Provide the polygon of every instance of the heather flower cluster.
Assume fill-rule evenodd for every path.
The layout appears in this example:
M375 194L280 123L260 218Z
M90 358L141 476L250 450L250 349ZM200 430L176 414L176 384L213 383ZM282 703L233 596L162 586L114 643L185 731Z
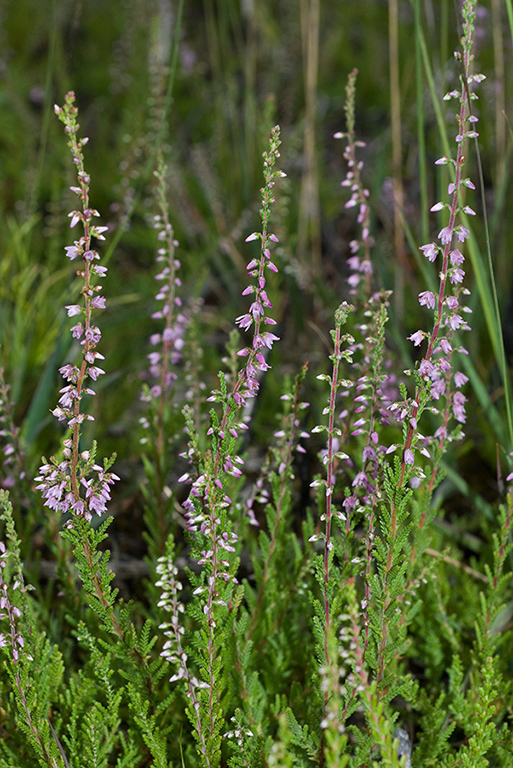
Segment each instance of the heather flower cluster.
M450 165L454 171L454 180L449 183L448 189L449 203L439 202L432 206L431 212L447 211L450 220L438 233L438 242L431 242L419 248L430 262L441 261L439 289L437 295L430 291L422 291L419 295L419 303L434 312L433 330L430 334L420 329L409 337L415 346L420 346L426 339L429 347L419 365L418 372L431 400L438 401L443 395L450 402L453 418L462 425L466 420L465 407L466 397L460 390L467 380L466 375L452 370L452 356L455 350L468 355L467 350L455 341L455 333L470 329L466 316L471 310L461 302L462 296L468 295L469 291L461 285L465 275L463 268L464 260L461 246L470 236L469 228L457 220L464 216L474 216L475 212L471 207L460 202L465 189L474 190L475 186L469 178L462 176L465 162L464 147L466 140L477 138L479 134L475 129L478 118L471 112L472 102L478 98L471 88L483 80L485 76L469 74L472 60L471 48L467 41L472 39L474 12L465 5L464 9L463 68L464 74L461 78L461 90L454 90L444 96L445 100L458 99L460 107L457 117L458 129L455 139L457 146L456 160L445 156L436 161L436 165ZM417 427L421 395L419 390L410 415L410 426L404 452L404 463L410 465L414 463L414 443L412 439ZM443 441L451 438L447 428L448 417L435 433L435 437Z
M245 241L261 240L260 258L251 260L247 268L248 274L255 281L243 291L243 295L252 295L253 299L247 313L237 318L236 323L243 332L253 331L252 344L239 350L236 357L246 359L229 392L225 375L220 374L220 389L212 391L207 400L221 404L222 412L220 417L213 408L207 436L211 439L212 449L204 453L200 452L190 409L185 410L189 444L188 457L195 466L197 473L195 479L187 472L179 480L192 484L189 495L183 506L188 529L195 534L195 556L202 569L201 575L193 579L193 595L199 597L201 606L202 632L206 647L202 681L210 690L205 722L196 721L196 729L201 743L205 728L211 735L218 732L219 664L217 647L234 587L238 583L235 577L237 537L229 517L232 502L226 487L229 479L241 477L243 460L236 452L236 443L240 429L247 429L247 422L237 414L248 400L256 396L259 388L259 378L269 367L265 356L279 337L263 328L276 325L276 321L267 315L272 306L266 290L266 268L277 273L277 268L271 259L270 245L279 239L268 230L275 178L284 174L273 169L279 155L279 126L272 129L268 153L264 153L264 172L265 184L261 191L262 197L261 216L263 232L251 234ZM191 682L182 666L178 676L188 679L188 697L192 696ZM175 634L173 642L178 643L178 632L173 630Z
M338 132L334 134L334 138L339 139L346 138L346 145L344 151L344 157L347 162L347 169L346 178L341 182L341 186L349 189L351 193L349 200L344 204L346 209L356 207L358 211L357 222L361 229L360 236L352 240L349 245L351 255L347 261L351 273L348 279L351 297L357 294L369 296L372 273L372 263L370 257L370 252L373 242L370 232L370 208L368 202L369 192L362 183L361 174L364 162L357 160L356 153L357 148L366 146L364 142L355 140L355 99L356 81L358 70L354 69L349 75L346 90L345 112L347 133Z
M157 302L162 302L161 307L152 314L153 319L164 320L165 326L162 332L152 334L149 341L155 349L147 355L150 363L149 371L154 383L143 395L143 399L158 398L169 391L176 378L176 374L172 369L180 362L184 341L184 333L188 318L182 310L182 301L176 290L181 287L181 281L177 273L180 268L180 261L174 256L178 243L174 237L174 232L168 216L168 208L165 196L166 189L165 182L166 168L161 159L155 173L158 183L157 189L159 212L154 218L154 226L158 234L158 239L161 244L157 252L156 262L163 266L154 278L160 284L155 298Z
M4 459L2 463L2 475L1 484L3 488L14 488L17 482L25 480L26 476L24 465L24 456L20 444L20 430L15 424L13 418L13 404L10 397L10 389L4 378L4 371L0 367L0 436L3 440L3 451Z
M302 429L300 414L308 409L310 404L299 399L300 388L308 368L306 363L295 380L294 389L280 396L284 404L284 409L281 428L273 434L276 441L275 447L271 449L260 470L260 475L254 484L250 495L245 504L250 524L257 527L259 523L255 515L254 506L256 502L263 507L272 502L273 496L266 484L272 467L280 479L280 492L278 498L273 498L277 513L274 536L280 521L288 474L291 468L295 454L307 454L302 441L310 439L310 433Z
M183 588L181 582L177 579L178 570L169 556L163 556L158 559L156 569L159 579L155 585L162 590L158 606L171 615L169 622L162 623L159 627L166 638L161 655L169 664L177 665L177 672L171 676L170 683L183 679L186 685L186 695L190 701L194 715L195 725L203 755L207 755L206 744L199 715L200 703L197 697L197 691L210 688L208 684L199 680L190 673L187 662L188 657L182 646L182 639L186 631L181 623L179 614L184 612L184 605L180 602L178 594Z
M396 401L397 393L394 374L385 369L384 361L385 347L385 325L388 318L387 310L388 304L387 295L376 294L369 299L365 313L369 324L356 326L364 335L364 343L353 347L362 351L362 358L352 365L358 374L354 387L353 410L354 421L349 428L351 436L357 438L361 448L361 457L358 469L351 483L352 491L346 495L343 504L349 524L349 514L361 504L370 509L374 506L379 490L380 473L384 456L391 451L391 447L380 442L381 428L389 425L392 420L390 409ZM340 415L339 419L348 418L349 412L345 409Z
M13 661L18 662L20 650L24 647L25 643L23 636L20 632L18 626L18 620L21 615L21 610L11 602L10 592L20 589L22 585L19 578L15 579L12 585L8 585L8 579L4 574L7 564L8 551L4 543L0 540L0 622L7 618L9 625L7 633L0 632L0 648L10 645L12 654Z
M106 510L110 494L110 487L119 477L108 470L112 462L105 462L103 467L93 462L95 450L79 452L80 428L85 421L93 421L93 416L81 410L83 395L94 396L95 392L89 384L106 372L97 364L105 358L97 349L101 336L101 331L93 322L93 312L105 308L106 303L99 282L106 274L107 268L98 264L100 256L92 246L92 239L104 240L105 227L93 224L93 219L100 214L89 205L89 192L90 178L84 168L83 148L87 142L87 138L78 139L77 109L74 105L74 92L68 92L63 108L55 106L56 115L64 124L68 139L68 143L77 172L78 185L70 188L78 197L82 205L81 210L74 210L69 213L71 229L80 223L84 232L72 245L65 248L67 257L72 261L79 259L82 264L76 271L83 284L81 291L83 303L66 305L67 315L78 320L71 329L72 338L78 340L83 349L80 364L65 364L59 370L66 384L61 390L58 405L51 413L60 421L64 421L71 430L71 437L64 440L63 461L43 459L37 487L42 493L45 505L51 509L63 513L71 512L90 521L92 514L102 515Z
M188 687L187 694L194 703L195 699L194 691L199 688L208 688L208 684L199 682L195 677L190 674L187 665L187 655L182 648L182 638L186 629L181 625L179 614L184 612L184 607L179 598L179 593L184 588L178 578L178 569L167 556L163 556L158 559L156 569L159 579L154 585L162 590L158 606L171 615L171 620L159 626L166 638L161 655L167 661L172 664L178 664L177 672L170 679L170 683L185 678Z
M248 275L254 279L254 283L245 288L241 295L253 295L253 300L247 313L236 318L236 323L242 331L248 332L253 329L252 346L245 346L237 352L238 356L246 359L232 390L228 395L225 379L221 377L221 390L213 390L206 401L222 403L224 407L221 422L213 411L212 422L207 434L213 438L215 459L212 466L200 473L194 482L188 499L184 505L189 526L193 531L199 526L205 530L204 504L211 510L219 506L224 509L230 506L231 500L223 491L221 473L240 478L243 459L232 454L239 431L249 428L243 419L235 420L239 408L246 405L248 399L255 397L259 388L259 377L270 367L265 356L278 338L273 332L263 330L262 326L274 326L277 322L266 313L273 306L266 292L265 270L278 271L271 259L270 247L272 242L278 242L277 236L267 230L272 206L275 201L273 193L276 178L286 175L273 167L279 157L280 133L278 125L272 129L268 150L264 155L264 172L265 186L261 189L262 203L260 213L262 224L262 233L255 232L246 237L246 242L261 240L260 258L251 260L247 266ZM190 482L191 476L187 472L180 480ZM215 529L216 523L208 527L210 535ZM188 431L192 439L192 429Z
M343 503L344 511L341 519L346 519L346 532L349 532L351 514L360 503L371 509L375 503L378 491L379 467L388 447L379 444L379 427L388 425L392 419L389 409L397 397L395 373L385 370L391 361L384 361L385 345L385 327L388 317L387 311L390 292L383 291L372 293L371 279L373 273L371 255L373 240L370 234L370 220L369 191L364 187L362 179L363 162L356 159L356 149L366 144L355 139L355 96L357 69L348 75L345 106L346 132L338 132L333 137L337 139L345 139L344 157L347 164L346 178L340 185L350 190L351 196L345 204L345 209L356 208L359 233L349 244L351 255L347 262L351 272L348 282L357 314L363 314L363 322L355 322L355 328L359 333L359 340L351 343L350 349L354 356L352 366L357 378L354 387L355 394L348 405L337 415L344 435L359 438L360 461L357 465L353 457L345 457L346 466L355 470L351 485L351 492L347 492ZM351 384L339 394L347 401L350 394ZM372 530L372 515L369 523ZM337 447L340 438L336 437Z
M280 144L279 133L279 126L275 126L272 131L269 149L264 155L264 169L265 185L262 191L262 205L260 213L262 222L262 232L255 232L246 237L246 242L260 240L261 246L260 258L251 260L246 268L249 276L256 282L243 290L242 295L253 295L253 300L247 313L236 318L236 324L246 333L253 327L253 338L251 347L244 347L238 352L239 356L248 358L233 392L233 399L238 406L245 405L247 399L255 396L259 387L258 377L270 367L266 360L266 355L278 338L273 332L262 330L262 326L275 326L277 322L266 313L273 305L267 296L265 270L269 269L275 273L279 271L271 258L270 246L272 242L277 243L279 238L274 234L268 232L268 224L272 205L275 201L273 191L276 177L285 177L285 172L274 170L274 165L279 156L278 148Z

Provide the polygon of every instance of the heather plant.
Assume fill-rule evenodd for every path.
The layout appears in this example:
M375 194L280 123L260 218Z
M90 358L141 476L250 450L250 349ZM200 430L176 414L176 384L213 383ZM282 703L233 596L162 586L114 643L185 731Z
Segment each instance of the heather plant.
M93 438L109 372L108 335L100 318L110 302L102 245L111 235L95 207L73 91L55 111L64 126L76 179L70 189L80 203L68 214L75 239L65 247L66 267L74 271L65 308L71 325L65 360L56 364L63 381L52 415L62 438L52 457L42 459L32 482L5 371L1 371L0 388L4 462L0 546L0 766L149 766L258 767L509 766L513 759L511 720L511 578L512 476L506 473L504 498L485 526L487 541L470 561L451 541L452 527L444 518L442 486L449 452L465 439L469 375L461 370L468 355L471 303L464 266L472 242L471 221L479 221L466 166L478 138L478 91L484 77L473 70L476 11L474 0L465 0L461 8L463 33L456 59L458 82L444 98L456 108L454 140L436 164L443 192L429 211L439 219L438 236L417 248L427 280L417 293L424 325L408 332L407 368L388 337L394 297L380 285L373 234L373 199L365 181L364 143L357 138L357 70L350 72L345 93L345 129L334 134L344 145L343 206L356 212L345 269L346 289L335 310L323 369L304 362L282 375L281 361L290 328L281 310L288 280L297 278L284 246L287 229L279 199L287 165L287 142L276 124L264 152L259 226L236 246L246 257L241 310L221 338L209 324L211 295L199 295L185 280L187 252L176 240L170 205L174 176L163 152L157 151L154 184L148 192L156 241L155 297L149 297L147 361L130 414L137 460L100 459L102 440ZM120 522L129 493L140 499L146 546L144 575L130 591L118 576L122 561L108 532ZM54 569L44 579L33 563L34 538L49 554ZM211 378L212 347L219 348L217 378Z

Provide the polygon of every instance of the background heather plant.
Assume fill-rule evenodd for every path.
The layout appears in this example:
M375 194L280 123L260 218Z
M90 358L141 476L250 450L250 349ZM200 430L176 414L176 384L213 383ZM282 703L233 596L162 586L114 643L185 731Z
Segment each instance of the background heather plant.
M483 521L480 531L460 530L451 515L448 477L463 485L454 469L454 442L471 447L476 428L465 404L474 395L497 421L498 406L491 406L468 353L475 349L479 304L467 289L464 259L479 267L475 243L484 214L467 198L476 186L466 175L478 139L476 90L484 78L474 72L476 6L472 0L462 4L462 41L448 103L458 104L454 142L442 130L441 191L428 206L423 187L420 196L426 209L410 233L405 212L404 236L419 267L412 279L415 302L396 279L395 295L388 289L383 243L375 217L381 206L369 171L368 147L358 139L360 84L349 74L345 102L346 130L334 135L345 141L344 218L347 265L330 263L330 244L320 265L314 202L294 232L297 154L294 127L272 128L263 154L260 230L253 223L253 204L233 212L206 155L196 151L202 187L216 218L215 246L198 248L184 222L201 221L201 200L190 198L184 172L171 148L168 114L178 55L179 24L167 51L168 18L181 19L182 3L158 5L160 37L151 37L151 136L139 135L127 153L123 198L129 201L105 228L96 224L73 93L60 109L77 178L68 183L81 205L70 214L74 243L66 241L66 314L33 405L18 427L16 402L20 393L7 354L1 383L5 476L9 490L0 494L3 533L0 545L0 766L509 766L511 762L511 516L513 500L507 489L495 506L477 500ZM66 379L53 414L67 431L57 448L55 438L38 438L36 413L56 371ZM255 189L249 133L219 163L229 168L231 186ZM117 290L134 266L130 259L116 258L117 249L154 252L157 231L157 266L139 271L137 291ZM426 51L420 8L414 3L417 64ZM259 148L276 121L271 101L259 124ZM311 135L303 189L316 190ZM215 7L207 32L226 24L226 3ZM309 103L315 58L310 24L307 51ZM244 106L249 112L257 91L244 69ZM102 265L114 257L105 291L99 288L107 267L101 265L92 237L102 243ZM211 72L225 109L221 56ZM119 448L115 474L96 454ZM249 6L245 9L249 50L258 23ZM87 165L98 166L95 149L101 130L93 130ZM439 219L437 239L427 235L428 210ZM133 392L120 423L115 398ZM215 113L221 136L232 118L221 108ZM130 353L130 365L120 366L116 338ZM36 456L39 442L52 444L50 460ZM474 309L472 332L461 346L469 309ZM275 168L282 148L289 178ZM130 335L131 314L139 320L141 335ZM477 274L478 295L485 302L486 288ZM314 0L302 10L316 20ZM183 68L189 40L182 41ZM57 232L66 214L54 217Z

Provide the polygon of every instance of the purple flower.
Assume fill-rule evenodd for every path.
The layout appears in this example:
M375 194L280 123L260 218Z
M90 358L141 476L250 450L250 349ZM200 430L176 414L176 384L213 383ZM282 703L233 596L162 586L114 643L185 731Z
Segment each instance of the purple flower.
M435 366L431 362L426 360L422 360L419 367L419 371L420 375L425 376L431 376L435 370Z
M462 225L461 225L456 228L455 232L456 238L458 242L464 242L470 235L469 229Z
M248 331L251 326L253 322L253 318L249 314L245 314L240 316L236 318L235 323L244 331Z
M464 262L464 258L460 251L458 249L454 249L450 254L450 259L452 264L456 266L460 266Z
M446 306L453 310L457 308L458 308L459 304L457 297L453 295L450 295L446 297L445 302Z
M450 316L448 320L449 327L453 330L457 330L463 323L464 322L462 318L457 314L453 314L455 315Z
M105 240L103 233L108 231L108 227L106 226L93 226L95 227L91 227L91 235L101 240Z
M106 372L104 370L96 366L90 366L87 370L88 375L94 380L96 381L97 380L99 375L103 374Z
M73 260L81 254L75 244L74 246L69 246L65 247L66 252L66 256L71 260Z
M96 309L104 309L106 305L105 297L97 295L91 300L91 306Z
M423 331L419 330L407 338L413 342L415 346L419 346L422 342L424 338L425 333Z
M449 227L445 227L439 232L438 237L441 241L443 245L445 245L451 242L453 233L451 229Z
M467 399L459 390L454 394L453 401L453 413L454 417L458 422L462 423L466 423L465 403Z
M454 375L454 382L456 387L459 388L461 387L468 382L468 377L464 374L458 371Z
M266 332L262 334L262 339L265 345L268 349L271 349L273 345L274 341L279 341L279 336L278 338L275 334L268 332Z
M85 333L85 337L93 346L97 345L101 338L101 333L99 328L95 326L90 326Z
M438 248L435 244L431 243L420 247L419 250L423 251L424 255L430 262L434 262L437 256Z
M464 279L465 273L464 271L458 268L457 268L450 270L449 275L450 282L453 284L457 283L461 283Z
M424 305L431 309L434 308L436 299L434 294L430 291L424 291L419 294L419 303L421 306Z

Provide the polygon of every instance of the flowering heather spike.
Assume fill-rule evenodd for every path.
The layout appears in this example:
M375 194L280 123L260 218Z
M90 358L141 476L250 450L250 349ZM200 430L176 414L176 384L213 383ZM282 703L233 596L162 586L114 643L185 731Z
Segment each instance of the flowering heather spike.
M270 244L279 240L275 235L267 231L271 209L271 205L274 201L273 195L274 179L286 175L282 172L274 170L274 166L279 156L278 148L281 143L279 137L280 131L279 126L275 126L272 131L268 153L264 153L264 169L265 185L262 191L262 206L260 212L262 223L262 233L251 233L246 239L247 242L259 239L261 243L260 260L253 259L248 265L248 275L254 279L255 285L250 285L243 291L243 295L253 294L253 300L247 313L236 318L236 323L245 333L253 327L253 339L251 348L244 348L239 351L239 356L247 358L233 392L233 398L238 406L245 405L247 399L256 396L259 388L259 376L269 368L265 358L265 350L271 350L273 345L279 338L273 333L261 330L262 325L274 325L275 321L267 315L267 310L272 308L272 304L267 295L265 273L266 267L274 272L278 271L276 266L270 259Z
M458 98L460 103L457 134L455 138L457 146L457 156L455 162L446 157L436 163L454 162L455 178L449 186L450 204L438 203L430 209L436 211L447 209L449 213L449 221L438 233L440 244L430 243L419 248L430 261L434 261L440 253L442 262L438 295L425 291L419 294L419 304L434 310L434 325L430 335L419 330L408 337L417 347L428 337L428 348L419 368L422 378L431 398L435 400L447 392L446 381L452 368L451 361L453 331L470 329L462 314L468 309L460 307L460 297L464 292L460 286L466 273L459 267L465 262L461 251L453 246L454 241L462 243L469 238L469 229L457 221L461 214L476 215L468 205L462 205L461 196L462 186L472 190L475 186L469 179L463 178L462 173L465 162L463 139L474 138L478 135L475 130L469 131L467 126L476 124L477 118L470 114L471 101L477 97L471 90L472 84L481 82L482 76L470 76L471 55L474 14L474 3L468 2L463 5L464 26L463 47L463 74L461 78L462 90L449 93L448 98ZM411 425L412 420L416 423L422 398L422 390L418 389L412 408L410 425L403 453L403 476L407 464L413 465L416 429ZM461 423L465 422L465 397L458 391L452 398L453 417ZM447 293L450 286L454 286L452 293Z
M464 260L461 251L453 248L454 242L464 242L469 236L469 231L459 220L464 208L461 199L462 187L471 188L461 174L465 163L463 139L473 138L477 132L467 130L469 123L476 124L469 116L471 101L476 97L471 90L473 81L469 80L472 57L471 53L475 0L465 0L463 7L464 26L461 91L452 91L446 98L458 98L457 133L455 139L457 147L456 160L443 159L454 164L454 179L449 188L450 202L442 207L448 211L448 222L440 231L438 237L440 244L431 243L420 248L430 261L441 259L438 292L436 296L424 293L419 296L420 305L433 306L434 319L431 333L417 331L408 338L419 347L427 337L427 350L418 367L415 394L405 405L396 403L389 409L398 413L401 421L406 420L401 460L394 477L394 488L389 500L390 508L387 512L391 532L381 565L382 584L380 641L377 651L377 682L381 683L387 673L392 643L391 635L396 624L388 611L393 591L393 575L399 564L401 548L398 544L401 528L406 522L404 501L407 481L416 489L424 477L423 470L416 466L417 452L430 456L427 447L429 443L420 433L418 426L424 410L430 406L430 402L445 398L446 407L442 425L431 440L438 440L431 478L428 489L428 495L432 492L439 462L445 442L449 438L448 423L451 417L462 424L465 420L464 404L466 399L459 389L453 394L452 355L454 330L469 329L462 316L464 309L460 307L460 298L467 290L458 288L451 290L451 285L461 282L465 273L457 267L452 266L454 257L459 264ZM424 527L426 512L419 521L419 528Z
M148 356L150 363L150 373L154 381L151 387L143 393L142 399L165 397L176 379L176 374L172 369L180 360L184 342L184 331L188 318L182 308L182 301L176 290L181 284L177 273L181 262L175 258L175 250L179 243L174 238L174 231L169 219L165 179L167 169L160 155L156 172L157 184L157 199L159 212L154 219L154 226L158 233L158 239L161 244L158 250L156 259L162 266L155 278L158 282L158 291L155 298L157 302L162 302L162 308L153 313L152 318L165 321L165 326L162 332L153 334L150 338L150 342L156 348Z
M11 554L8 550L3 541L0 541L0 622L7 618L8 622L7 633L0 633L0 647L4 647L10 645L12 658L15 664L18 663L20 651L24 647L25 643L24 638L20 631L18 619L21 615L20 608L12 601L12 593L18 590L26 588L18 575L13 584L11 584L7 569L7 560ZM6 575L3 574L5 569Z
M20 430L15 424L13 418L14 405L10 398L10 389L4 378L4 370L0 366L0 437L3 443L2 450L4 456L0 470L0 486L16 490L16 486L26 481L25 462L25 456L20 443Z
M275 179L284 174L274 169L279 153L279 126L272 128L269 149L264 155L264 183L261 210L262 232L250 235L247 241L260 240L260 258L249 263L248 274L255 281L244 294L252 296L252 302L247 313L236 319L237 325L247 331L253 329L252 344L234 355L232 359L244 361L238 375L235 368L233 385L230 391L224 375L220 373L220 390L212 392L208 400L222 404L222 415L211 410L211 425L207 434L211 439L212 449L203 456L198 453L194 426L190 417L186 417L189 436L190 453L197 459L198 471L184 506L188 527L195 535L196 542L195 555L203 569L194 594L201 596L201 608L204 619L202 631L207 639L208 652L203 671L205 680L213 694L210 698L203 728L214 734L217 719L219 666L216 656L216 641L220 631L217 617L226 612L227 602L220 595L230 599L231 590L236 583L233 555L236 551L238 536L232 531L227 511L232 504L224 486L229 476L239 477L242 459L235 454L236 438L245 424L236 420L237 411L258 393L260 375L269 368L265 355L278 337L264 327L275 323L267 314L272 305L266 291L265 269L270 265L270 247L278 239L268 231Z
M159 628L163 630L166 638L161 656L170 663L179 665L177 671L170 679L170 683L182 679L186 686L186 695L190 701L203 756L208 761L207 748L202 728L201 719L198 715L198 704L197 691L209 687L206 683L198 681L190 672L187 662L187 656L182 647L182 638L185 634L185 630L181 623L179 614L184 612L184 607L179 598L179 593L182 589L182 584L177 580L178 570L171 560L171 552L167 556L159 557L156 569L159 578L155 586L162 590L161 598L157 606L171 614L171 621L161 624Z
M327 447L323 460L326 467L326 479L316 480L312 483L313 487L324 486L324 504L325 510L321 518L325 520L325 532L321 534L316 534L309 540L314 541L320 538L324 539L324 571L322 579L323 596L322 615L324 630L323 658L326 666L330 665L329 635L332 618L332 608L328 586L330 578L331 553L333 549L332 530L333 519L334 515L343 520L344 516L336 512L333 499L336 477L335 469L339 456L339 439L341 432L335 423L336 419L336 402L338 389L348 384L340 379L342 361L352 362L352 354L351 349L344 349L344 344L354 344L354 338L349 334L342 334L341 329L354 307L344 301L335 312L335 328L331 333L333 341L333 353L330 357L332 364L332 371L331 376L326 376L330 388L327 405L323 411L328 417L328 426L319 428L327 432ZM325 691L324 708L325 713L328 703L328 695Z
M356 207L358 211L357 222L361 228L360 237L350 243L351 255L347 262L351 272L348 282L350 289L349 293L353 296L358 293L363 297L369 298L372 272L372 265L370 257L370 251L373 241L370 235L370 209L368 203L369 191L364 187L361 179L362 161L358 161L356 157L356 149L360 146L366 146L363 142L356 141L354 128L355 122L355 101L356 79L359 70L354 69L347 79L345 108L347 133L335 133L335 138L346 138L347 143L344 152L348 168L345 180L340 184L350 189L352 197L345 203L346 208Z
M90 178L84 168L84 158L82 150L88 139L78 139L77 109L74 105L75 96L72 91L66 95L64 107L55 106L55 112L65 127L68 143L77 172L78 186L73 188L82 203L82 210L69 213L72 228L81 221L84 234L70 246L65 247L67 257L71 260L81 258L83 263L76 273L84 281L81 293L82 303L65 306L69 317L80 316L80 321L71 328L72 338L79 339L83 350L80 365L65 364L59 370L67 385L60 390L59 405L52 412L59 421L66 421L71 430L71 438L64 440L63 461L58 462L54 457L48 462L44 459L37 479L46 506L61 513L71 512L90 521L94 513L100 515L106 511L110 493L110 487L119 477L108 470L112 463L112 459L102 467L94 463L95 445L92 451L79 454L80 426L87 420L93 420L92 416L81 411L83 394L94 395L94 390L88 386L87 379L97 380L105 371L94 363L105 358L95 349L101 338L100 328L92 324L93 310L104 309L105 298L99 295L100 287L98 280L104 276L107 269L96 264L100 257L92 247L92 238L104 240L103 234L108 228L94 225L91 221L100 214L89 206L89 192Z

